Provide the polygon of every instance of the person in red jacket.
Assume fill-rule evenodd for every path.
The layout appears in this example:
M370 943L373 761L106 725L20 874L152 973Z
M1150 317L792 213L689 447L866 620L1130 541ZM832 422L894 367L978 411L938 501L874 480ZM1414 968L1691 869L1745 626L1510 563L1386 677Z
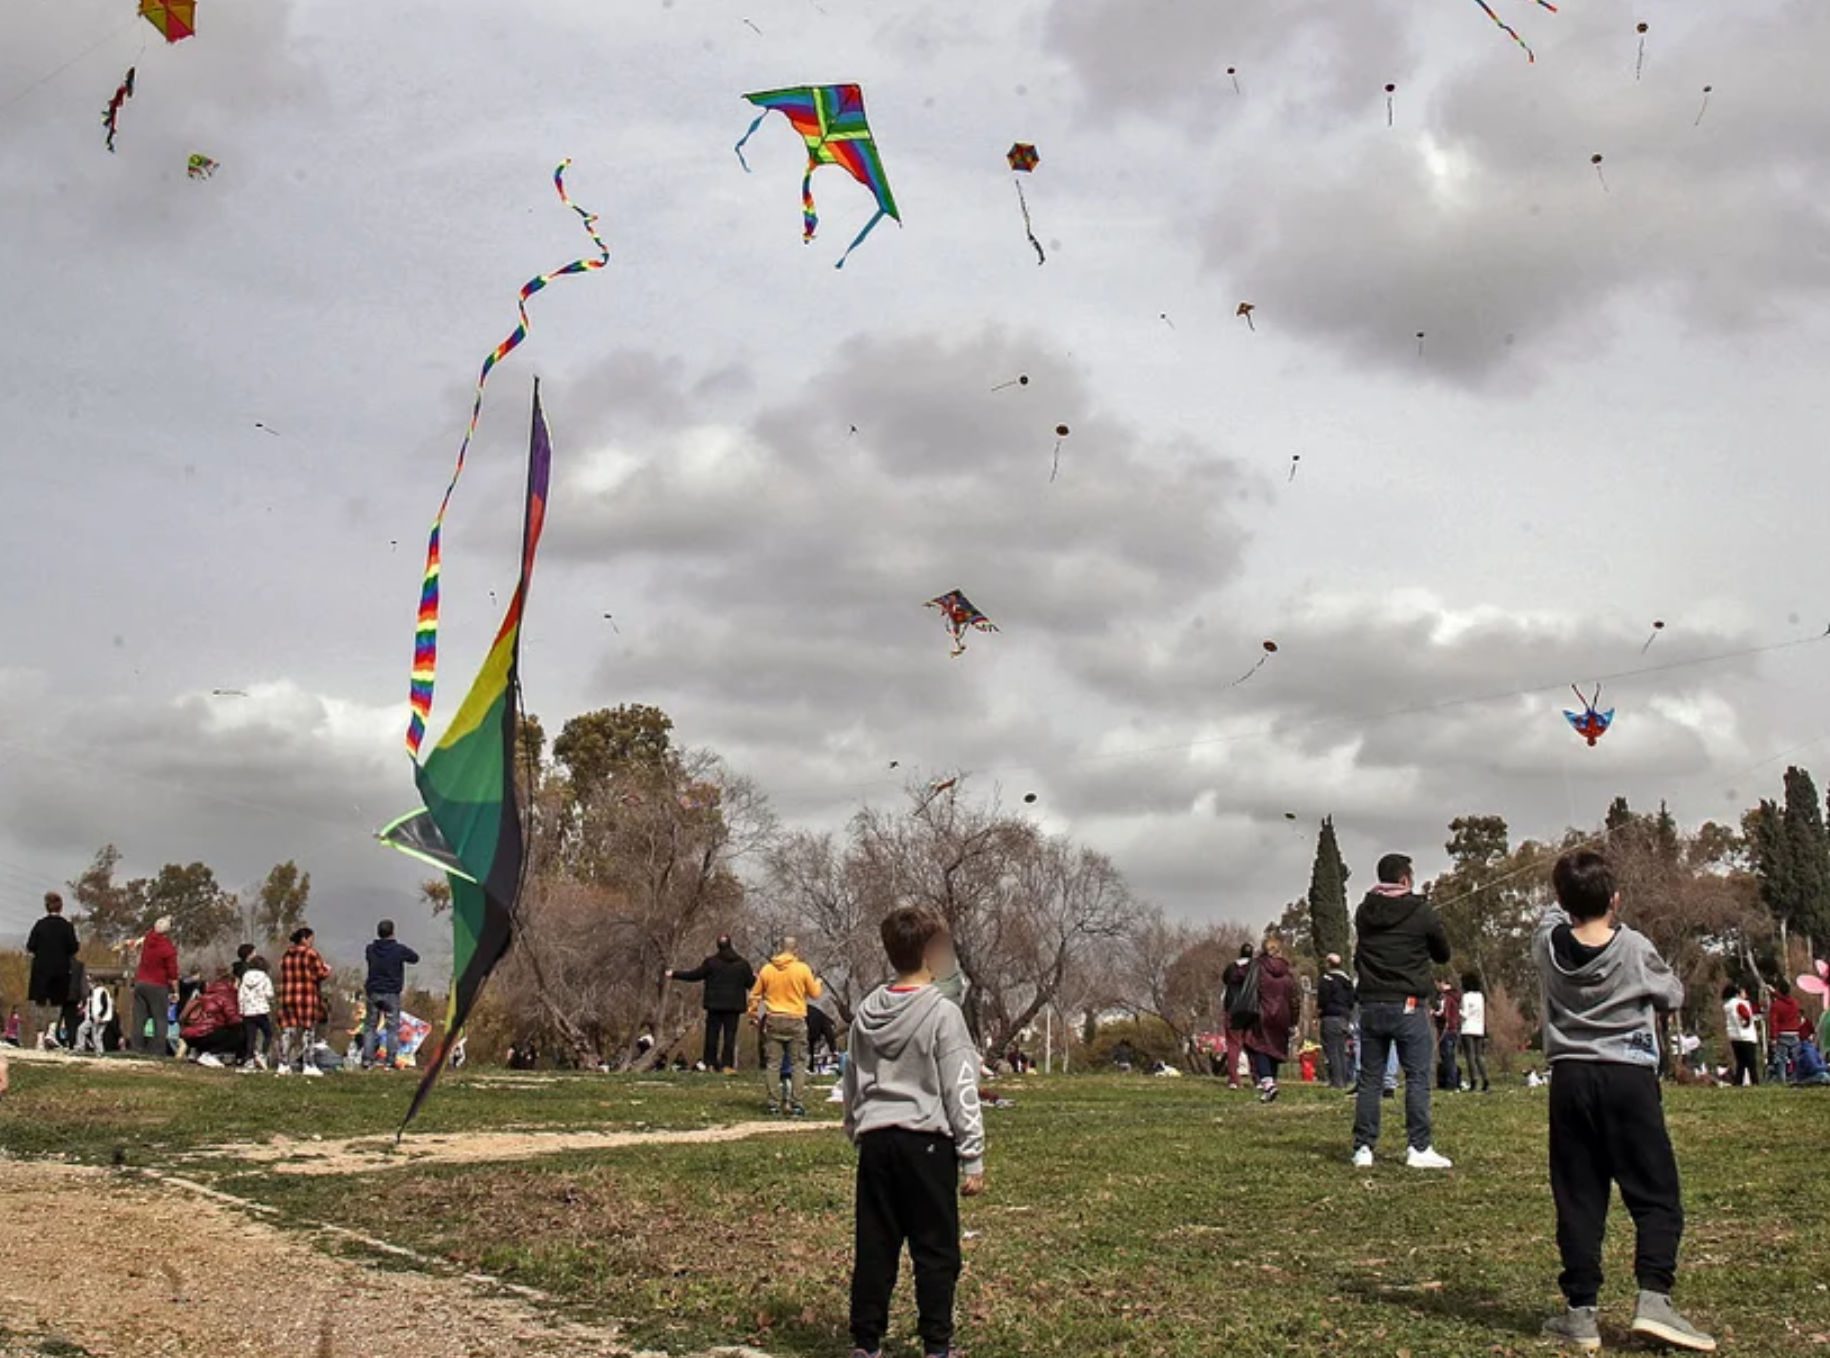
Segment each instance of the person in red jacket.
M239 1009L236 981L225 972L192 996L180 1017L180 1032L189 1050L196 1055L199 1064L219 1067L225 1064L223 1056L239 1057L244 1045L245 1034L244 1021Z
M1785 1083L1793 1083L1797 1076L1797 1062L1801 1041L1812 1034L1797 1002L1792 996L1790 984L1781 978L1773 984L1767 1012L1768 1031L1776 1050L1775 1057Z
M175 1001L179 979L178 953L170 937L171 919L163 916L157 919L141 943L139 963L135 976L132 1033L133 1048L141 1054L150 1054L163 1058L170 1054L168 1039L168 1008ZM147 1036L148 1021L152 1024L152 1034Z

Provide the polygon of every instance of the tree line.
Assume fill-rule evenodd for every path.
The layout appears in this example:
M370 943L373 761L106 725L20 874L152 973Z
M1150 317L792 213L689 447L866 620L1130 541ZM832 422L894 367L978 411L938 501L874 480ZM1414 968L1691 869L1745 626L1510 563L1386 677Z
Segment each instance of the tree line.
M966 775L909 784L894 807L864 807L834 831L783 830L762 791L711 751L680 746L665 711L630 703L572 717L550 744L538 719L523 722L518 777L529 851L515 944L472 1022L480 1050L530 1040L581 1064L664 1060L698 1023L697 993L667 984L663 971L696 960L723 931L759 960L783 934L798 936L843 1022L885 972L877 928L898 903L926 903L947 919L968 984L963 1007L983 1048L1000 1053L1045 1019L1067 1026L1095 1013L1145 1020L1173 1051L1192 1054L1192 1038L1219 1028L1220 973L1258 928L1180 922L1134 894L1111 858L974 793ZM1448 824L1449 869L1422 888L1443 915L1456 949L1455 970L1480 974L1500 1023L1527 1032L1538 993L1528 945L1557 855L1581 844L1604 844L1621 875L1624 918L1651 936L1689 987L1688 1027L1704 1026L1723 980L1756 984L1789 974L1787 952L1830 941L1830 830L1811 775L1791 768L1780 801L1763 801L1735 823L1682 831L1665 807L1641 814L1617 798L1600 828L1514 844L1504 818L1486 813L1458 816ZM70 886L85 932L118 947L167 914L180 947L205 950L234 936L279 940L305 918L311 877L292 862L277 864L245 904L204 863L168 864L152 877L117 881L120 854L109 844ZM1350 877L1331 818L1318 829L1307 892L1270 916L1309 977L1330 953L1351 956ZM435 913L449 904L442 879L422 888Z

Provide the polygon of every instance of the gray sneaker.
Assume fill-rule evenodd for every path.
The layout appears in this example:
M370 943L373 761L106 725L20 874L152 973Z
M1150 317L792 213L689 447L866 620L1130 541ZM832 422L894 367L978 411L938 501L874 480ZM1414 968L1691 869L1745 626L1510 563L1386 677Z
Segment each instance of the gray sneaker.
M1675 1309L1668 1295L1642 1290L1639 1295L1635 1318L1631 1327L1633 1333L1652 1337L1674 1347L1695 1352L1714 1352L1717 1348L1717 1340L1699 1329Z
M1566 1347L1574 1347L1586 1351L1599 1351L1602 1345L1598 1322L1598 1311L1596 1307L1567 1307L1565 1311L1545 1322L1541 1332L1546 1338L1555 1340Z

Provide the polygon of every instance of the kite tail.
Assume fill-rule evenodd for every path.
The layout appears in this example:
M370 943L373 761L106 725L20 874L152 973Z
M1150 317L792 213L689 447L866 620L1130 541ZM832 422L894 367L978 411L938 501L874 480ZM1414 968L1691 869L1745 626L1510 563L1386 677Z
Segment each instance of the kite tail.
M888 214L880 208L854 239L835 265L835 269L842 269L850 255L865 239L879 222L885 218Z
M556 278L605 268L611 253L595 227L599 217L573 203L565 188L564 175L571 162L568 157L554 171L554 186L562 204L576 213L598 253L574 261L554 271L529 280L518 292L519 324L483 361L477 382L470 417L457 455L456 464L429 534L426 563L416 627L413 664L410 687L410 720L405 742L410 756L417 759L432 708L436 680L440 593L441 545L443 521L455 488L464 471L468 450L479 422L486 383L495 365L521 344L529 332L528 300Z
M1495 24L1512 37L1517 44L1526 52L1529 62L1535 64L1535 54L1518 32L1503 21L1485 0L1474 0ZM1546 6L1554 10L1554 6Z
M802 183L802 200L804 223L803 243L810 243L814 237L817 229L818 220L811 188L811 179L817 163L810 160Z
M758 130L770 110L765 109L753 122L739 142L735 145L734 149L746 174L751 172L746 160L742 152L743 147L754 133Z

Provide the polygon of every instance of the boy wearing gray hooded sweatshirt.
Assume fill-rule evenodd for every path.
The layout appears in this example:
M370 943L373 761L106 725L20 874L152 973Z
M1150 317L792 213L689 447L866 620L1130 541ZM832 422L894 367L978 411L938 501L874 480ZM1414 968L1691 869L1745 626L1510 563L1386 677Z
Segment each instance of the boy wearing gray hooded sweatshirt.
M850 1030L849 1061L843 1082L845 1132L859 1150L851 1311L854 1358L878 1358L905 1240L914 1266L920 1334L926 1356L944 1358L952 1352L954 1295L961 1266L958 1196L974 1196L984 1190L984 1131L977 1082L981 1062L959 1007L935 983L936 974L951 974L951 942L943 921L929 909L901 908L887 916L880 931L897 980L872 992L860 1005Z
M1717 1343L1676 1311L1671 1302L1683 1225L1680 1178L1662 1111L1656 1012L1673 1012L1683 1003L1683 986L1646 936L1616 922L1619 896L1612 869L1602 854L1585 850L1563 855L1552 872L1558 902L1545 910L1531 946L1541 979L1544 1049L1553 1071L1549 1113L1549 1161L1567 1310L1546 1324L1545 1335L1588 1351L1601 1348L1598 1314L1606 1217L1616 1183L1637 1230L1636 1271L1640 1292L1632 1331L1683 1349L1713 1353Z

